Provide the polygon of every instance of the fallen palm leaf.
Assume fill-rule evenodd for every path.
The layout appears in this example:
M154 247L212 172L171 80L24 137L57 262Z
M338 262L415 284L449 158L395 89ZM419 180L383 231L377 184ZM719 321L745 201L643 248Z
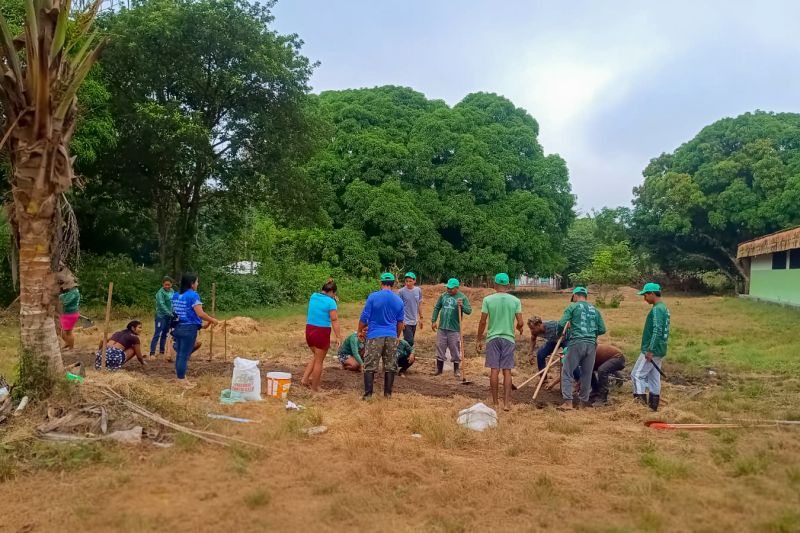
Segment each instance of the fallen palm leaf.
M241 444L263 449L267 447L244 440L212 432L193 429L171 421L155 413L149 411L143 407L129 400L107 385L92 383L90 385L100 388L102 393L111 399L119 402L133 412L150 419L162 425L183 433L193 436L203 441L227 447L235 443Z

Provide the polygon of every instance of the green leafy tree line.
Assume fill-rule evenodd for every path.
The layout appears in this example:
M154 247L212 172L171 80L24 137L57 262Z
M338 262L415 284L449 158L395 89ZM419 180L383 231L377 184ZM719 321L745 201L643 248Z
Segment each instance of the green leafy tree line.
M733 281L747 281L748 270L736 260L737 244L743 241L800 223L800 115L792 113L771 113L758 111L720 120L702 130L695 138L679 147L676 151L653 159L644 171L645 182L635 189L631 225L632 242L650 252L666 273L716 268Z

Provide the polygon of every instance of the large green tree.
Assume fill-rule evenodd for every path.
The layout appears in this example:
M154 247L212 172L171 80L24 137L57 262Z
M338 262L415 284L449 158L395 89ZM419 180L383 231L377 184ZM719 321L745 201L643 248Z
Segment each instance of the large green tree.
M693 139L670 154L664 154L652 160L644 172L645 182L634 190L634 208L631 221L635 242L649 249L664 270L671 273L688 268L716 267L732 279L747 279L747 272L735 258L738 242L800 223L800 114L756 112L721 120L705 128Z
M272 29L271 2L256 3L245 0L139 0L131 8L108 14L102 23L114 37L101 59L102 72L112 93L112 107L120 130L118 149L108 153L101 170L104 176L102 190L93 191L100 199L111 190L122 214L137 218L158 237L158 259L169 271L182 271L196 245L201 213L211 203L226 198L242 208L280 193L295 191L286 184L304 180L295 162L304 159L313 148L314 126L309 115L308 79L314 66L300 53L301 41L294 35L281 35Z
M331 142L307 167L310 178L324 186L334 198L325 204L334 226L348 226L363 232L378 251L383 264L411 267L434 279L453 274L477 278L503 268L515 273L553 273L564 262L559 247L573 216L573 198L564 161L556 155L546 155L538 141L538 124L529 114L501 96L484 93L471 94L452 108L408 88L388 86L369 89L322 92L320 99L321 116L332 124Z

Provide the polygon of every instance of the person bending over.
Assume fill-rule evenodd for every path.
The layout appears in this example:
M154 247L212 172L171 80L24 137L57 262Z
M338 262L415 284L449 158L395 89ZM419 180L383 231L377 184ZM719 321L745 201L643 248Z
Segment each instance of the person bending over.
M365 349L366 335L367 329L365 328L361 333L355 332L348 336L342 344L338 352L338 359L341 364L343 369L349 371L360 372L363 367L363 360Z
M126 328L113 334L106 344L106 369L111 370L119 370L128 361L135 356L144 368L146 364L141 351L141 344L139 336L142 332L143 327L141 322L137 320L133 320L127 324ZM101 354L103 342L101 339L96 353L95 368L99 370L102 366L102 361Z

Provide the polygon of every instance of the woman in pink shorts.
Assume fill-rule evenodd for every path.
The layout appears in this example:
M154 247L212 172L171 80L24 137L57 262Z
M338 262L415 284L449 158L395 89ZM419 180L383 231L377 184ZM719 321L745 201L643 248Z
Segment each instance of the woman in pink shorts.
M73 349L75 341L73 330L80 317L80 295L75 278L71 274L60 277L61 294L59 296L61 311L60 317L61 335L65 343L64 348L69 350Z

